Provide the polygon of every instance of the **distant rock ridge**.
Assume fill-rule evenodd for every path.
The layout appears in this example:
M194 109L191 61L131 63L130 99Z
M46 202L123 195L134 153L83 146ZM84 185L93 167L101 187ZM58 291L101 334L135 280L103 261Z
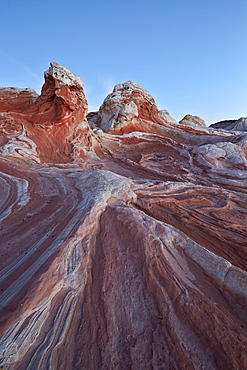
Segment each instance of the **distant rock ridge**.
M0 88L0 368L8 370L41 370L172 369L176 370L191 369L218 370L247 369L247 135L245 131L246 117L208 128L199 116L186 115L179 123L165 110L158 110L154 99L147 90L131 81L116 85L112 93L108 95L97 112L87 113L88 107L81 79L66 68L53 62L45 75L45 81L40 96L30 89Z
M166 110L160 110L158 113L160 117L164 119L166 122L174 124L178 124L178 122L172 117L171 117L170 113Z
M241 118L233 120L226 120L215 123L208 126L216 129L222 129L232 131L247 131L247 117L241 117Z
M180 121L179 122L180 124L192 126L201 126L206 127L204 120L197 116L193 116L193 115L188 114Z

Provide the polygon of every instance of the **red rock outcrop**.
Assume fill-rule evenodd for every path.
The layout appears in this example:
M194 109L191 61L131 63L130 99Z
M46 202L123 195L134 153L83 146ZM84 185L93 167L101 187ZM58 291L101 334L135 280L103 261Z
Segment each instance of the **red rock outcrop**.
M92 116L88 116L89 124L93 127L99 127L104 131L109 133L120 134L136 131L148 131L152 130L152 125L156 124L163 125L164 121L158 112L158 109L153 98L147 90L132 81L129 81L115 86L112 93L107 96L100 108L98 113Z
M82 85L81 79L77 76L71 73L68 69L53 62L50 67L45 73L45 80L40 97L32 89L0 88L0 112L7 112L8 119L16 122L15 126L20 123L24 125L27 138L33 142L40 161L48 163L67 163L72 161L72 153L74 149L73 141L80 141L81 146L87 147L90 140L88 137L89 128L86 122L86 117L88 106ZM85 154L82 147L82 157Z
M43 85L41 95L35 100L35 105L30 107L26 110L30 116L30 121L42 127L48 127L50 128L56 126L64 125L70 128L74 129L78 122L83 122L87 113L87 109L88 107L82 85L82 80L77 76L73 74L67 69L61 66L56 63L52 62L50 68L45 73L45 84Z
M23 111L35 102L38 96L38 94L33 90L29 88L24 89L13 87L0 87L0 112L7 112L11 111L18 112L22 113Z
M246 347L247 343L247 261L246 257L247 237L247 154L247 142L245 134L236 134L222 130L182 125L160 118L151 98L142 91L136 99L133 88L129 93L117 88L117 97L106 110L105 102L98 113L88 115L92 131L86 121L86 102L80 81L64 68L53 63L48 73L41 96L26 104L16 96L16 104L2 101L0 120L0 269L0 330L1 334L0 367L10 370L45 369L58 370L77 369L245 369L247 365ZM138 105L143 98L149 108L143 112Z

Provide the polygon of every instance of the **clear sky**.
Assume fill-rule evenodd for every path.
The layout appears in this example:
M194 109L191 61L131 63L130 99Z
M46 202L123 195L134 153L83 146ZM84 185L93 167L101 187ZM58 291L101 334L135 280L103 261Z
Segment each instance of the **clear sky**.
M92 1L76 0L2 0L0 4L1 23L0 62L0 86L30 87L39 92L43 82L43 72L48 69L50 61L54 61L63 65L82 78L91 110L97 110L106 96L111 91L115 84L131 80L144 87L152 94L157 103L159 109L167 109L173 117L179 120L186 114L198 115L209 124L220 120L237 118L247 115L247 0L102 0Z

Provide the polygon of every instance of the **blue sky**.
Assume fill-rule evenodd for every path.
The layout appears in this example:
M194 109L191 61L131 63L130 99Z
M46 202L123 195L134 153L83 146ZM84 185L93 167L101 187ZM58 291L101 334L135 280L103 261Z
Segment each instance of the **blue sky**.
M96 110L106 96L117 83L132 80L149 90L156 101L159 109L167 109L173 117L179 120L188 113L202 117L208 124L224 119L232 119L247 115L247 0L133 0L117 1L107 0L103 1L63 0L2 0L0 5L1 19L0 68L0 86L32 87L39 92L43 82L43 72L48 69L50 61L54 61L65 66L82 78L91 110Z

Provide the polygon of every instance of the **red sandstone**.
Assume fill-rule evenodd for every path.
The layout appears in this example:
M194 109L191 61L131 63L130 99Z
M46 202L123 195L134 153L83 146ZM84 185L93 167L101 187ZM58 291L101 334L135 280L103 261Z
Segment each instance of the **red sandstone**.
M98 113L87 114L87 103L80 78L53 62L45 75L45 83L39 97L33 91L10 88L0 89L0 235L1 327L0 366L5 369L63 369L247 369L246 345L247 263L246 257L247 237L247 164L245 135L193 125L179 124L165 113L160 116L154 100L146 90L131 82L117 85L102 105Z

